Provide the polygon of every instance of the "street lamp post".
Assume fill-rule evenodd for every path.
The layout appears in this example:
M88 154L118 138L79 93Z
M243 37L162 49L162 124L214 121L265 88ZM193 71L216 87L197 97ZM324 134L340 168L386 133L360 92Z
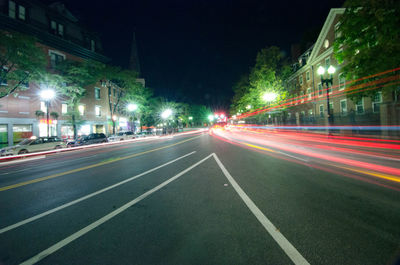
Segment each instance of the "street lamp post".
M265 102L269 104L277 99L278 95L277 93L273 92L265 92L262 97ZM268 125L269 118L271 117L268 117L267 123Z
M165 123L165 122L172 114L172 110L170 109L165 109L161 114L161 118L164 120L164 126L167 126L166 129L165 133L167 133L168 125L169 121L168 123Z
M335 73L336 69L331 64L327 70L327 71L330 76L329 78L324 78L325 69L323 66L319 66L319 67L317 70L317 72L320 76L322 85L325 84L326 86L326 90L327 108L328 128L328 135L330 132L330 126L333 125L334 120L333 119L333 114L331 115L330 105L329 90L329 86L333 84L333 74Z
M45 102L46 106L47 130L47 137L51 136L50 135L49 130L49 110L50 102L55 96L55 91L51 89L46 89L41 91L40 96Z
M134 113L138 108L138 105L134 103L131 103L127 105L127 109L130 113ZM132 126L134 130L134 134L136 132L135 119L134 114L132 120L134 121L132 121L133 125L133 127L131 123L131 128Z

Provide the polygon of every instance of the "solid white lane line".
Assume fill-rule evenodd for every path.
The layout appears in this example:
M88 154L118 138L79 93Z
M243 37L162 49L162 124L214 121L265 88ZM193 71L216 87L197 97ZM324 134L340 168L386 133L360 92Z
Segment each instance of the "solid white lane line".
M14 224L0 229L0 234L1 234L31 222L48 215L80 202L107 191L126 183L157 170L168 165L195 153L197 152L195 151L187 154L170 161L166 163L151 169L144 172L122 181L92 193L62 205L47 211Z
M286 152L279 151L279 153L290 157L304 162L308 162L308 159L298 158L300 157L294 156L290 154L284 153Z
M110 213L87 226L71 235L60 241L43 251L22 263L20 264L23 265L34 264L38 262L48 256L82 236L104 223L116 216L147 197L180 177L205 161L213 155L211 154L206 157L169 179L159 185L148 191L117 209Z
M247 195L241 188L233 178L224 166L215 153L213 153L214 158L224 174L235 190L250 210L273 238L293 262L294 264L303 265L310 264L297 250L272 223L262 212Z

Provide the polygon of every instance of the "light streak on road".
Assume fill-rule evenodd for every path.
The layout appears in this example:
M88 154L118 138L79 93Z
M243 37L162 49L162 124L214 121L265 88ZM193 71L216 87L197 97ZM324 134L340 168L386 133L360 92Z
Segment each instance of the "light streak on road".
M325 135L316 133L274 129L275 130L256 128L249 126L238 127L234 126L228 126L225 128L212 129L211 135L233 144L238 144L244 147L267 151L268 154L275 157L280 154L284 156L297 157L301 160L307 157L308 164L317 164L322 165L322 168L333 167L381 180L390 182L390 186L400 183L400 144L398 140L366 138L345 136L346 137L336 136L332 138Z

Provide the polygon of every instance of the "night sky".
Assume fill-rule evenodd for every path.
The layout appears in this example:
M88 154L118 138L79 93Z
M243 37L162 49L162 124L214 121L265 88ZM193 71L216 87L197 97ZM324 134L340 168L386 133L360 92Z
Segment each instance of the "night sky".
M264 47L274 45L281 47L290 55L291 44L299 43L305 38L316 38L328 14L330 8L342 6L344 0L323 1L319 0L305 1L200 0L181 0L163 1L159 0L103 1L95 1L69 0L64 3L89 29L99 33L102 40L105 55L109 56L114 64L126 67L128 64L133 30L136 34L142 76L146 79L147 86L153 89L155 94L176 101L205 104L215 109L227 109L233 95L232 86L254 63L257 52Z

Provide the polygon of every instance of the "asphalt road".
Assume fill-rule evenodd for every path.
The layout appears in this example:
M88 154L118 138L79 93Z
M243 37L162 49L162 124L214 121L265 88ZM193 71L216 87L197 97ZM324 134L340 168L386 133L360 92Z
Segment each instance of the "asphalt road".
M45 158L17 164L0 166L0 264L247 264L400 264L400 181L396 181L399 163L397 150L373 152L362 147L352 147L353 153L336 152L344 144L325 143L326 148L316 156L317 149L305 140L296 139L303 144L289 151L288 146L296 146L293 139L248 133L218 132L211 134L189 135L75 151L51 155ZM372 162L377 168L367 168ZM353 166L350 161L359 161Z

